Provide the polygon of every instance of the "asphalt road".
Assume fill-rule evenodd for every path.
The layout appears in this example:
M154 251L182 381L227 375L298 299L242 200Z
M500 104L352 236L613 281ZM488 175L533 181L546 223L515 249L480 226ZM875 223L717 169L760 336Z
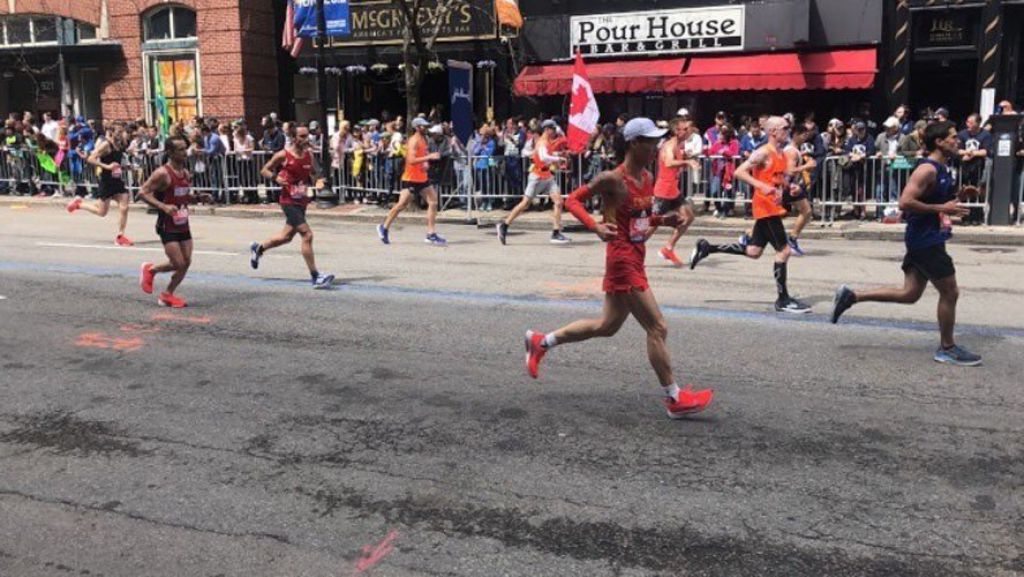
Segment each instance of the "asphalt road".
M770 313L771 263L719 258L692 272L669 269L649 259L653 289L666 309L675 364L681 378L718 391L710 411L682 422L663 417L639 326L631 322L615 338L557 348L548 356L538 382L524 375L521 338L525 328L549 329L598 309L601 245L579 234L573 247L551 247L541 232L518 233L502 248L489 231L449 227L450 249L425 247L417 228L396 229L394 246L381 247L369 227L317 226L321 268L339 274L334 291L311 291L295 245L269 254L259 272L249 271L243 248L280 226L266 219L195 218L196 266L180 292L192 305L180 312L160 308L135 285L138 262L160 256L149 219L131 215L136 249L112 249L112 222L45 209L2 210L0 217L0 437L0 575L7 576L548 576L1024 576L1024 358L1023 249L953 245L963 288L960 341L986 357L982 369L958 369L934 364L934 293L916 307L857 307L840 327L823 322L836 283L879 284L898 281L899 244L820 240L791 268L793 291L815 303L815 315L796 321Z

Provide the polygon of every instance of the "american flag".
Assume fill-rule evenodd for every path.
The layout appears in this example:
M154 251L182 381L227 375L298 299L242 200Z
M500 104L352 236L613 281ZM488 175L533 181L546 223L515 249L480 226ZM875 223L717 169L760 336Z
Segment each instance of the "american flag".
M288 51L293 58L297 58L301 52L303 45L303 38L297 35L294 23L294 0L288 0L286 9L284 30L282 36L282 48Z

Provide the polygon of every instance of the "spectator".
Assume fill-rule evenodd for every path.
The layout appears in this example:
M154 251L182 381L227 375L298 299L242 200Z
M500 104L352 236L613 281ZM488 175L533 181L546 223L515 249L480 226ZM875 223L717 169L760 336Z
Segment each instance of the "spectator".
M948 109L944 107L940 107L935 111L934 115L936 121L943 122L949 121L950 114Z
M767 136L763 131L761 124L757 121L750 121L747 132L741 140L740 149L741 156L744 160L750 157L753 152L762 146L767 142Z
M914 130L901 139L898 152L901 156L908 160L916 160L922 158L925 152L924 139L924 132L928 124L925 120L919 120L914 125Z
M249 133L244 124L240 123L235 129L232 140L232 145L234 164L237 168L237 172L239 185L242 189L242 202L249 204L255 204L259 202L258 190L256 188L258 180L257 175L259 167L253 156L256 146L255 140Z
M714 124L708 128L704 135L704 141L709 148L720 140L721 127L727 122L727 115L723 110L716 113Z
M493 130L485 123L478 131L478 137L471 149L474 160L473 165L476 186L483 198L480 209L486 212L493 210L495 189L493 171L495 143Z
M52 115L48 112L43 112L43 123L41 131L49 140L56 141L59 127L59 123L53 119Z
M714 216L722 220L731 213L734 207L733 182L733 177L736 166L736 160L740 154L740 144L731 125L724 123L718 128L719 139L711 145L709 152L711 157L722 157L713 161L710 188L711 197L716 199ZM729 200L718 200L728 198Z
M523 168L520 158L522 147L527 137L523 126L516 118L509 118L506 122L505 128L501 135L503 147L503 168L505 180L510 194L517 194L523 190ZM508 205L511 199L506 199L504 208L509 209Z
M899 147L902 136L900 120L895 116L890 116L883 124L884 131L877 136L875 143L876 157L880 159L882 165L879 169L885 177L879 179L876 185L877 201L892 205L896 203L901 192L899 169L894 167L894 163L899 157ZM883 208L878 206L877 218L881 220Z
M867 123L859 121L854 124L852 133L844 145L844 152L847 156L847 164L845 168L845 190L851 193L854 204L853 217L862 220L866 218L866 210L864 204L866 200L866 190L869 169L867 158L874 156L875 152L874 142L869 135Z
M900 126L899 130L901 135L908 135L914 131L914 123L910 117L910 111L908 105L901 105L896 108L894 115Z
M859 106L858 111L858 116L860 121L865 124L865 129L868 137L872 137L878 133L878 124L873 120L873 116L871 108L871 103L867 101L862 101Z
M973 113L967 117L966 128L958 134L960 149L959 157L961 169L961 181L963 186L976 187L977 194L966 199L969 202L979 202L985 199L987 191L987 185L991 169L991 159L994 149L994 140L991 134L981 127L981 116L977 113ZM972 207L968 216L963 220L964 224L982 224L984 214L982 207Z
M226 202L230 200L225 193L223 175L223 163L227 150L223 141L218 133L212 130L210 126L203 124L200 130L203 141L203 152L209 174L208 184L212 189L212 195L217 202Z
M272 154L276 153L284 149L286 144L285 136L272 119L268 118L263 125L264 132L260 144L261 149Z

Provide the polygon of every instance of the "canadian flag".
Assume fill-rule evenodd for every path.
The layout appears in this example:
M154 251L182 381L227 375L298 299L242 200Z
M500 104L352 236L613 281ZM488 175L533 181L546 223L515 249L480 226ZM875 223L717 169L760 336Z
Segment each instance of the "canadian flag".
M288 0L286 10L284 29L282 35L282 48L288 51L293 58L297 58L301 52L303 45L303 38L297 35L294 20L294 11L293 0Z
M596 130L600 117L600 113L586 70L581 53L577 51L573 72L572 93L569 113L568 144L570 151L577 153L582 152L586 147L591 136Z

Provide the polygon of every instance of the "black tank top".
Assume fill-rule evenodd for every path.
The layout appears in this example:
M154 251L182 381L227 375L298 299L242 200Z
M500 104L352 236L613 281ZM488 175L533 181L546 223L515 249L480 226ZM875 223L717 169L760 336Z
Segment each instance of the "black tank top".
M114 163L122 164L123 158L123 151L117 148L113 141L107 141L109 147L108 152L99 158L100 162L108 165ZM116 172L101 168L100 180L105 183L121 182L123 178L121 167Z

